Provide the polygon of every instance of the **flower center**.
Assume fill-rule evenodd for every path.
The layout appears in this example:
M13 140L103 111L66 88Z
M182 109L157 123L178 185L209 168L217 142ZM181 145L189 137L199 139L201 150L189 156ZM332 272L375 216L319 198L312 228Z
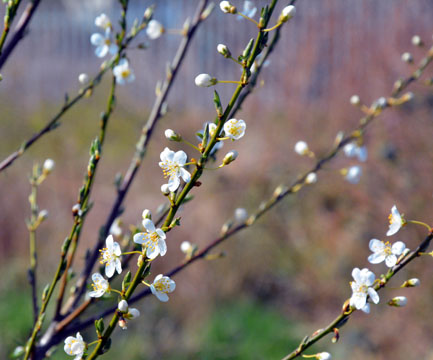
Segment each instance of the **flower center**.
M70 355L73 355L72 349L72 345L77 342L79 342L75 339L72 339L74 340L70 340L72 341L68 344L69 350L68 350Z
M147 241L145 245L153 251L158 243L159 241L159 236L155 231L151 233L149 233L146 235Z
M230 134L232 134L234 136L239 136L241 134L242 130L241 126L237 125L236 126L235 124L231 126L229 130Z
M387 256L390 255L392 255L392 249L390 244L388 241L385 243L385 247L383 251Z
M163 173L165 178L170 177L176 176L179 170L180 166L176 163L168 161L166 161L163 165Z
M92 284L92 286L95 292L96 291L104 289L104 287L101 281L99 281L97 282Z
M130 76L131 72L130 69L126 69L121 72L121 76L122 78L126 78Z
M161 280L154 284L155 289L160 292L165 293L167 293L169 290L169 285L168 281L164 280Z
M107 38L104 40L104 44L108 46L112 45L111 44L111 40Z
M104 248L98 251L102 252L101 253L101 257L100 264L102 265L106 263L108 263L115 260L116 256L106 248Z

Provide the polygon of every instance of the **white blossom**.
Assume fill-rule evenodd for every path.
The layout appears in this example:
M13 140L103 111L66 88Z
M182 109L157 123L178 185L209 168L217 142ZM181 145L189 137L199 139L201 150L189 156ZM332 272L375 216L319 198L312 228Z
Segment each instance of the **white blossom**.
M187 170L183 168L185 164L187 159L187 154L183 151L179 151L175 152L166 147L160 155L161 162L159 162L159 166L163 169L164 177L169 179L168 184L168 188L171 192L176 191L180 184L180 176L185 182L189 182L191 179L191 174Z
M395 297L388 302L388 305L396 307L403 307L407 305L407 298L403 296L398 296L396 297Z
M350 99L350 103L355 106L358 106L360 103L360 97L357 95L352 95Z
M161 190L162 194L167 196L168 194L169 196L170 192L169 186L168 184L165 184L161 185Z
M345 178L348 182L352 184L358 184L362 175L362 168L359 166L353 166L347 169L347 173L345 174Z
M237 140L243 137L245 133L246 128L246 124L244 120L238 119L240 120L234 119L229 119L224 125L224 129L225 135L233 140Z
M164 32L165 31L163 25L159 22L156 20L150 20L148 24L146 29L146 33L150 39L154 40L160 37Z
M305 181L308 184L312 184L317 182L317 174L313 172L310 173L306 176Z
M81 73L80 75L79 73L78 79L79 83L83 85L86 85L89 81L89 76L85 73Z
M128 304L126 300L122 299L118 304L118 310L122 312L127 312L128 310Z
M407 52L403 53L401 57L402 61L408 63L412 63L413 61L413 57L411 53Z
M91 40L92 45L96 46L95 53L96 57L103 58L109 53L113 55L117 53L118 49L118 46L114 43L112 42L111 37L111 32L110 28L107 28L105 32L105 36L99 33L95 33L91 35L90 42Z
M246 0L243 5L242 14L246 15L248 17L253 18L257 11L257 7L255 5L253 1L250 1ZM237 17L238 21L239 20L243 19L243 17L239 15Z
M394 205L391 210L391 212L388 218L389 220L389 229L386 235L391 236L398 232L406 223L406 222L403 217L399 212L396 206Z
M188 241L183 241L180 246L180 249L183 253L188 254L190 253L192 246L192 244Z
M161 274L159 274L154 280L150 287L152 294L154 294L159 300L163 302L167 302L169 299L167 293L170 293L174 291L176 286L175 282L168 277Z
M167 139L169 140L178 142L181 141L181 136L175 132L171 129L166 129L164 133L166 138Z
M120 319L118 323L120 327L124 330L128 329L127 328L126 324L127 324L126 320L130 320L138 317L140 314L139 310L135 308L129 308L128 304L126 300L121 300L118 305L118 310L123 313L122 314Z
M319 360L328 360L332 359L332 357L330 353L326 352L322 352L317 354L316 355L316 359Z
M279 18L280 23L281 22L285 22L294 17L296 13L296 9L295 6L291 5L287 5L289 6L284 7Z
M90 294L87 294L91 297L98 298L104 295L105 293L110 291L110 287L108 282L102 275L98 273L94 273L92 276L92 280L93 282L92 286L94 290L88 293Z
M113 222L111 226L110 227L109 233L114 236L119 237L122 235L122 230L121 225L120 227L121 222L120 218L116 218Z
M142 217L143 221L145 219L151 219L151 211L148 209L144 209L142 213Z
M375 277L374 273L365 268L361 270L358 268L353 268L352 275L355 281L351 282L351 286L353 294L350 299L350 305L369 314L370 308L367 302L367 296L369 296L373 303L377 304L379 301L379 296L374 288L370 287L375 283Z
M415 46L422 46L423 44L421 37L418 35L414 35L411 40L412 44Z
M196 86L203 87L209 87L215 85L217 82L216 78L212 78L209 74L203 73L196 76L195 81Z
M229 13L232 7L231 3L228 1L221 1L219 5L221 10L225 13Z
M344 146L343 150L346 156L350 158L353 157L357 157L359 161L364 162L367 160L368 156L368 151L366 147L367 146L358 146L357 144L353 143L349 143Z
M227 46L223 44L218 44L217 47L217 52L224 56L225 57L229 57L231 54Z
M149 219L144 219L142 222L146 232L134 234L133 241L138 244L142 244L146 249L146 256L150 259L154 259L159 255L163 256L167 253L167 248L165 240L166 238L164 231L159 228L156 228L153 222Z
M234 217L236 221L240 222L244 222L248 217L248 213L246 209L244 208L236 208L234 212Z
M388 242L384 242L380 240L376 239L371 239L369 245L370 250L374 253L368 257L368 261L373 264L377 264L385 261L387 267L393 267L397 263L398 257L402 254L406 247L404 243L400 241L397 242L392 245Z
M113 240L113 236L109 235L106 240L106 248L100 249L101 255L101 259L100 263L105 265L105 275L109 278L113 276L116 270L119 275L122 271L122 268L120 258L121 253L121 249L119 244Z
M65 339L64 343L64 350L68 355L75 356L75 360L80 360L82 357L86 348L86 344L83 340L83 338L79 332L76 332L76 337L70 336Z
M104 30L111 27L111 22L108 16L104 13L101 14L95 18L95 24L96 26L101 28Z
M115 77L118 84L123 85L127 82L131 82L135 80L135 76L132 68L130 68L129 64L127 59L123 58L119 62L113 69L113 73Z

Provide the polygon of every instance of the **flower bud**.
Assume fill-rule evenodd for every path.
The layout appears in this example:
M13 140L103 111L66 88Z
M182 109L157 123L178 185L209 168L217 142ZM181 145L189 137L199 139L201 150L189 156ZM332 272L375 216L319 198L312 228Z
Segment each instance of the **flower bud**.
M43 171L46 175L47 174L51 173L55 166L55 162L51 159L46 159L44 162L43 167Z
M362 175L362 168L359 166L353 166L347 169L343 169L342 174L345 175L345 179L350 183L352 184L356 184L359 182Z
M45 221L43 220L47 219L48 215L49 214L47 210L44 210L40 211L38 215L39 221Z
M186 254L187 254L191 251L190 250L192 247L191 243L187 241L183 241L180 246L181 251Z
M126 330L127 328L126 324L126 320L122 318L120 319L119 319L118 323L119 327L123 330Z
M399 296L395 297L388 302L388 305L396 307L402 307L406 306L407 302L407 298L403 296Z
M408 52L404 52L406 53L403 53L401 57L402 61L403 61L410 64L413 63L413 56Z
M361 105L360 104L360 97L357 95L352 95L350 99L350 103L355 106Z
M305 155L309 153L309 151L308 144L304 141L299 141L295 144L294 151L300 155Z
M128 310L128 304L126 300L122 299L118 304L118 310L122 312L122 313L126 313Z
M219 53L225 57L227 57L226 58L231 56L231 54L227 46L223 44L218 44L217 49L218 53Z
M196 86L203 87L209 87L214 85L217 83L217 79L215 78L213 78L208 74L203 73L196 76L195 81Z
M161 192L164 193L162 194L166 196L170 194L169 185L167 184L163 184L161 187Z
M74 205L73 205L72 209L72 213L75 217L76 215L80 216L82 215L82 211L80 205L81 204L76 204Z
M182 139L180 135L176 133L172 130L170 129L166 129L165 132L165 137L169 140L178 142Z
M375 101L373 105L374 110L383 109L387 107L388 103L387 99L385 97L381 97Z
M246 209L244 208L236 208L234 213L234 217L236 221L241 222L245 222L248 217L248 213Z
M401 287L418 287L420 284L420 280L417 278L411 278L413 279L406 280Z
M308 174L305 180L306 183L308 184L312 184L317 182L317 174L313 172L312 172Z
M296 9L295 6L291 5L284 7L281 13L279 18L279 22L283 23L294 17L296 13Z
M78 79L79 83L83 85L86 85L89 81L89 76L85 73L81 73L80 75L79 73Z
M234 150L230 151L229 151L225 156L223 160L223 166L227 165L234 161L237 157L238 156L238 152Z
M220 8L224 13L228 13L235 14L237 11L236 7L232 5L229 1L221 1L220 4Z
M316 355L316 359L321 360L328 360L332 359L332 357L330 353L326 352L322 352L317 354Z
M143 220L146 219L151 219L151 211L148 209L144 209L142 213L142 216Z
M411 40L411 42L414 46L418 46L419 47L423 46L423 42L420 36L416 35L414 35Z
M162 24L160 23L156 20L150 20L148 24L147 23L146 33L149 38L153 40L157 39L158 38L163 34L165 30Z

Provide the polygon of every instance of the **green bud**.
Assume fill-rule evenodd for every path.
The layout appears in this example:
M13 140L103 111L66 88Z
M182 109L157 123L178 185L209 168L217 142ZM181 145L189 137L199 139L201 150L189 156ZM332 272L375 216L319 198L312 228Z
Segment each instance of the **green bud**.
M126 289L130 282L131 278L131 273L132 272L128 271L124 278L122 282L122 291L126 291Z
M95 326L96 332L99 338L100 335L101 336L104 331L104 325L103 318L98 319L100 320L95 320Z

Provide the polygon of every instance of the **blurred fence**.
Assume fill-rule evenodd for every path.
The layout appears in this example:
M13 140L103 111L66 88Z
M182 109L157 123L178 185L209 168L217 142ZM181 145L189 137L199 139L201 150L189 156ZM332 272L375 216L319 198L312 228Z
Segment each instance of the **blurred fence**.
M281 104L290 95L295 96L295 101L307 104L318 99L324 92L341 91L341 87L360 79L368 79L369 85L380 85L383 81L380 70L385 64L383 57L387 54L386 66L392 66L399 58L399 53L410 47L409 38L415 33L431 36L433 12L433 1L426 0L300 0L297 5L298 11L296 17L284 29L282 43L272 60L273 66L268 69L264 77L268 85L262 91L261 101ZM100 1L66 0L62 2L45 0L32 21L29 34L19 46L3 70L4 80L0 88L0 96L4 98L19 99L21 106L32 106L40 101L59 102L67 91L73 92L78 89L77 76L80 72L96 73L101 60L93 55L94 48L89 41L90 35L98 30L94 25L94 19L101 11L109 14L115 24L119 13L117 1ZM177 82L177 91L173 91L170 98L171 103L176 105L191 104L198 107L209 106L209 93L193 86L193 80L196 74L206 72L223 79L234 79L239 77L239 69L216 53L217 43L226 43L234 54L240 53L250 37L255 36L256 30L250 22L236 20L235 16L225 15L217 8L198 34ZM172 58L179 41L179 36L167 35L155 41L148 41L144 35L140 39L150 45L146 51L134 50L130 52L132 65L137 75L137 81L123 90L122 94L143 106L152 102L156 82L163 77L166 61ZM193 15L196 0L157 0L155 17L168 28L179 29L187 17ZM151 1L130 0L129 23L135 18L140 18ZM221 87L222 97L226 96L233 90L229 87ZM345 69L352 69L352 78L342 78ZM232 2L242 8L242 0ZM264 5L266 1L256 1L257 6ZM373 77L369 72L373 68L377 69ZM359 71L353 72L353 66L359 67Z

